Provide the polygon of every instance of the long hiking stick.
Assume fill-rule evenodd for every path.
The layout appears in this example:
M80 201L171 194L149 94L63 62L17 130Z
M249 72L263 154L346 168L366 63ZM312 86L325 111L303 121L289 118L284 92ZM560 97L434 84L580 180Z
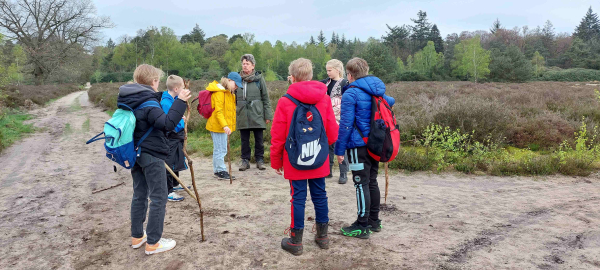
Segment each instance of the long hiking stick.
M183 182L174 172L165 161L165 166L167 170L173 177L183 188L194 200L197 200L197 198L187 187Z
M384 204L388 203L387 202L388 190L389 182L388 165L390 163L386 162L385 165L385 177L386 181L385 188L385 195Z
M193 161L190 157L187 152L188 130L188 123L190 122L191 112L191 101L188 100L187 102L186 118L187 122L184 127L184 133L185 133L183 150L184 154L187 159L190 170L192 182L193 190L194 188L195 198L199 207L200 216L201 234L201 239L203 242L206 241L204 233L203 217L203 213L201 201L199 195L196 184L193 166ZM184 80L184 89L190 89L190 80Z
M230 140L230 135L227 135L227 151L228 161L228 165L230 180L230 184L232 184L232 178L233 180L231 165Z

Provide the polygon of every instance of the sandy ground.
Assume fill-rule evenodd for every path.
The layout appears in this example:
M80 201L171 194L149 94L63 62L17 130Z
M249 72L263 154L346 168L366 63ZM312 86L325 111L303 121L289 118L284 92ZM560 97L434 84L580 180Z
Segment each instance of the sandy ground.
M385 269L600 269L600 182L597 175L586 178L564 177L560 176L539 178L472 176L457 174L397 174L390 177L388 204L383 208L382 215L384 229L367 240L347 238L339 234L339 227L355 220L356 206L353 185L338 185L334 179L328 181L330 216L331 250L320 250L312 240L313 208L308 199L304 254L296 258L281 250L280 243L284 230L289 224L289 183L270 170L260 172L254 168L243 174L235 173L239 179L232 184L214 179L210 160L197 157L196 168L200 194L205 210L205 224L206 242L201 242L197 204L188 197L181 203L168 203L164 236L178 241L174 251L151 256L130 247L129 210L132 188L129 171L121 169L114 173L112 163L104 157L102 143L84 145L85 141L100 131L109 115L88 104L86 92L76 92L33 112L37 119L31 120L41 131L6 150L0 158L0 211L0 269ZM121 183L125 185L94 194L94 190ZM184 180L190 183L189 174L184 173ZM382 191L384 179L380 177Z

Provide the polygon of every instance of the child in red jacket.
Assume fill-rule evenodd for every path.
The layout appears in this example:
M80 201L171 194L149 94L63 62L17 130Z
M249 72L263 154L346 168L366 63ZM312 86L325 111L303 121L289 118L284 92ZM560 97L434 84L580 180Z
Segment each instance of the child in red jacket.
M329 161L329 155L321 167L310 170L298 170L289 162L288 151L284 151L285 146L296 105L292 100L283 96L278 102L271 130L272 137L270 150L271 166L280 175L289 180L292 199L290 232L291 238L283 238L281 245L283 249L295 255L301 255L303 250L302 239L304 224L304 216L307 191L307 184L310 188L311 198L315 207L317 232L315 240L321 249L329 249L329 239L327 235L328 223L329 222L327 196L325 189L325 177L330 174ZM299 58L291 63L289 67L289 79L293 82L286 93L301 103L314 105L321 116L327 139L327 144L331 145L337 140L338 128L332 106L331 100L327 94L327 86L317 81L309 81L313 78L312 63L309 59ZM316 148L309 154L316 156L322 151L328 152L328 148ZM307 118L312 117L312 114L307 114Z

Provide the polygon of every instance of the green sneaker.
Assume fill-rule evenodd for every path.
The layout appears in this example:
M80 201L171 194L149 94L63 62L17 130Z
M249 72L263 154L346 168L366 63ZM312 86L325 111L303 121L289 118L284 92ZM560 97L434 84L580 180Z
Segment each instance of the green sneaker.
M369 227L365 227L358 224L358 221L355 221L351 226L341 228L341 230L342 234L346 236L359 238L364 239L368 239L371 233Z
M380 232L382 229L381 220L378 220L380 219L374 221L374 220L369 219L368 223L369 225L369 229L374 232Z

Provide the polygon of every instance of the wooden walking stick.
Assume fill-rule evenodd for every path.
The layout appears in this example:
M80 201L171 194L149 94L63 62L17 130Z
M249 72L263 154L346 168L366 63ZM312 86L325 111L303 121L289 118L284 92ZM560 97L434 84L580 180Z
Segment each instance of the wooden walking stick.
M168 165L165 161L165 166L167 170L173 177L183 188L194 200L197 200L197 198L186 186L173 171Z
M231 162L230 145L230 135L227 135L227 151L228 161L228 165L230 180L230 184L232 184L232 179L233 179L231 166Z
M183 150L184 154L187 159L190 170L192 182L193 190L194 188L195 198L198 204L200 213L201 237L201 239L204 243L205 239L203 221L203 213L201 201L198 193L197 186L195 180L193 165L193 160L189 156L187 152L188 130L188 124L190 120L191 114L191 101L187 100L187 104L186 119L188 123L185 124L184 129L185 136L184 139L184 145ZM184 89L190 89L190 80L184 80Z
M388 166L389 163L387 161L385 164L385 177L386 181L385 188L385 195L384 204L387 204L388 189L389 183Z

